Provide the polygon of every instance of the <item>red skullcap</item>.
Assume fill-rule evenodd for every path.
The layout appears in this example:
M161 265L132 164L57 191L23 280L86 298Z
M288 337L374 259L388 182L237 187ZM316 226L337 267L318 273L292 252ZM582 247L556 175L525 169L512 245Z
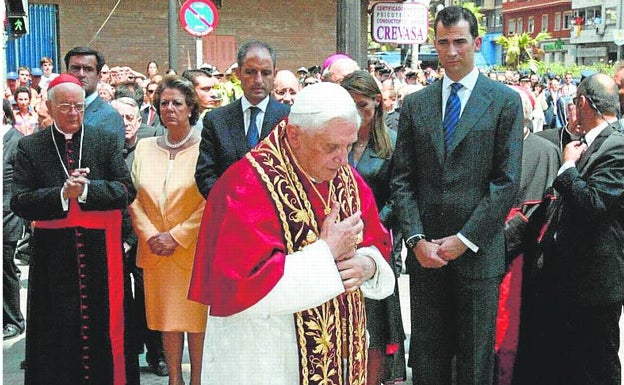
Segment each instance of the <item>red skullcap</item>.
M51 81L48 86L48 90L50 90L56 86L63 83L72 83L77 85L81 87L83 86L81 82L74 76L70 74L64 73L58 76Z

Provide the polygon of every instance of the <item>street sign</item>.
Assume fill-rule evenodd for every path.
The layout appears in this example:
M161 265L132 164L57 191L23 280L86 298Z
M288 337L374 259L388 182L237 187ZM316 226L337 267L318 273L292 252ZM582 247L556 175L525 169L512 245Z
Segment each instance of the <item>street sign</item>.
M219 20L218 11L215 5L210 0L187 0L180 9L179 14L179 20L184 30L193 37L203 37L215 30Z
M377 3L372 7L371 26L371 33L373 40L379 43L414 44L421 44L426 42L428 37L429 13L428 7L421 3Z
M28 29L27 18L26 16L8 16L11 34L15 36L20 36L28 33Z

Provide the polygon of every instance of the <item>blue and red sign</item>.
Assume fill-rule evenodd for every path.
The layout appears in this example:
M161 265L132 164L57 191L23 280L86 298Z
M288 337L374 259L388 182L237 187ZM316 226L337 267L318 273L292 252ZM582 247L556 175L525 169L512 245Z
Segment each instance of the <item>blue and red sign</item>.
M187 0L180 9L179 14L179 19L182 26L185 31L192 36L197 37L203 37L214 31L219 21L218 11L215 5L210 0Z

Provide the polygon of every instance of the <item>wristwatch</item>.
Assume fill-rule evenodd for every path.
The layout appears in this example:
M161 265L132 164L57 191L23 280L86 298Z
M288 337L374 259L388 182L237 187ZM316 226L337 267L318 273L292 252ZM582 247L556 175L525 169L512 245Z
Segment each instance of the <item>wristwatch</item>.
M419 235L415 235L410 238L405 242L407 247L410 249L413 249L417 244L420 240L426 240L426 239L425 235L421 234L417 234Z

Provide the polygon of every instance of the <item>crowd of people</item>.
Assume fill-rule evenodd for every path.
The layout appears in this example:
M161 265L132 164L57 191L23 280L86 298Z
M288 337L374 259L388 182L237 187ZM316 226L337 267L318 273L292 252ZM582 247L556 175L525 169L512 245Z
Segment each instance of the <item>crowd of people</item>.
M363 70L350 56L335 52L321 64L290 71L279 67L275 50L267 42L249 41L240 46L236 61L222 73L209 63L177 74L172 69L161 75L157 62L149 61L144 74L125 66L108 66L101 51L76 46L64 56L65 72L56 75L51 58L41 58L40 67L9 73L3 100L3 196L4 340L26 332L25 384L140 384L139 355L145 352L150 371L169 378L169 385L183 385L182 356L187 340L192 384L395 384L407 380L409 366L414 384L620 384L619 324L624 296L624 134L619 120L624 94L624 65L612 76L586 72L578 83L570 73L486 72L475 68L474 53L482 45L473 13L453 5L437 13L434 28L441 68L412 69L371 60ZM15 262L17 244L27 244L30 267L26 318L19 309L20 271ZM409 309L401 309L397 278L409 273ZM410 313L410 340L407 363L401 311Z

